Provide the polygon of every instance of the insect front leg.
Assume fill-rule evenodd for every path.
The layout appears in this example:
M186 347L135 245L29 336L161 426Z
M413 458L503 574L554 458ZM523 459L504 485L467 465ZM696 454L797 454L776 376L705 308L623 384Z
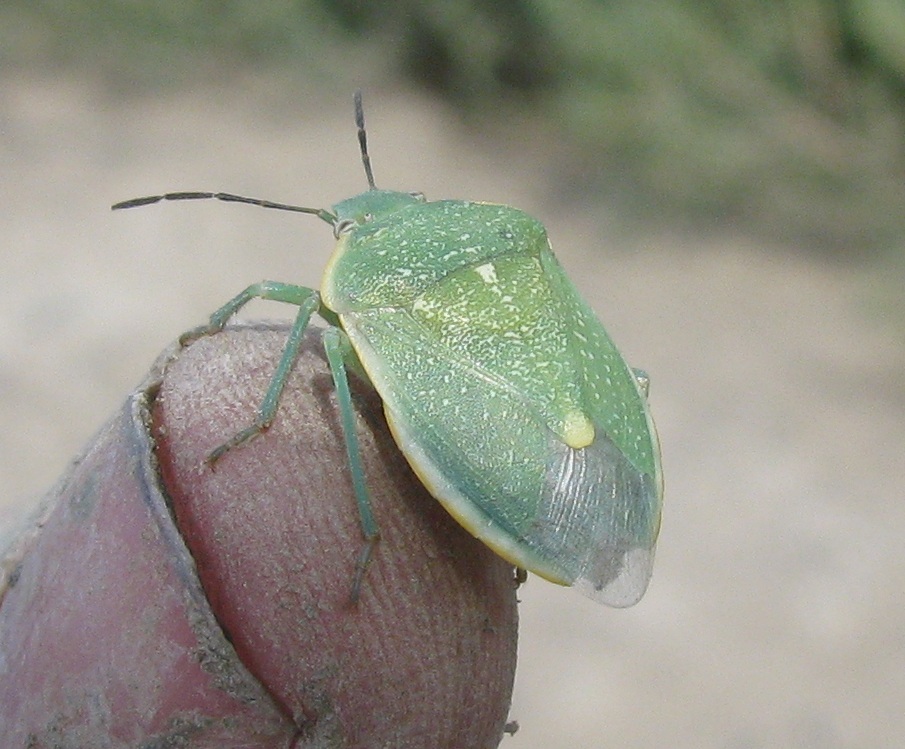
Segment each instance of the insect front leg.
M213 313L206 324L194 328L182 334L179 338L179 344L184 345L202 337L220 332L234 315L251 300L257 298L272 301L278 301L300 306L313 296L319 297L317 290L306 287L274 281L265 280L249 286L242 291Z
M356 501L358 508L363 535L365 540L357 561L351 597L353 602L357 601L364 575L370 563L374 548L379 538L379 529L374 518L364 473L346 367L346 360L354 361L350 341L341 328L332 326L323 332L323 342L333 379L340 411L341 423Z
M303 334L313 313L320 308L320 297L317 291L306 287L270 281L265 281L248 287L213 314L208 325L197 328L181 338L181 342L220 331L234 314L251 299L258 298L298 305L299 309L283 350L282 355L252 424L212 451L206 458L206 462L212 465L231 449L247 442L268 428L274 419L282 392L299 352Z

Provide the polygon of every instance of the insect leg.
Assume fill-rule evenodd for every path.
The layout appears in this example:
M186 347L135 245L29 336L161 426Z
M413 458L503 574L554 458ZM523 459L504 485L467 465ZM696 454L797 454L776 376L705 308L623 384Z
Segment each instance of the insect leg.
M352 602L358 601L363 577L370 563L373 550L379 538L379 530L373 514L364 474L345 362L345 353L351 350L351 346L344 332L339 327L330 327L323 332L323 342L333 378L339 406L343 433L362 530L365 541L358 558L352 592Z
M228 319L246 303L256 297L295 304L300 307L283 350L282 355L252 424L212 451L205 460L212 465L231 449L248 441L267 429L273 421L283 389L297 357L303 336L312 315L320 307L320 297L316 291L295 285L267 281L250 286L213 314L210 323L187 334L207 335L221 330Z
M632 372L641 390L645 397L649 397L650 382L650 378L647 372L643 369L633 368Z
M517 589L527 582L528 576L528 571L525 569L520 567L516 567L514 571L514 584Z
M211 315L209 322L188 331L180 336L179 342L183 345L204 336L216 333L223 329L230 318L251 300L257 298L266 300L283 302L300 306L307 300L313 296L317 297L318 292L310 288L279 282L266 280L251 285L238 294Z

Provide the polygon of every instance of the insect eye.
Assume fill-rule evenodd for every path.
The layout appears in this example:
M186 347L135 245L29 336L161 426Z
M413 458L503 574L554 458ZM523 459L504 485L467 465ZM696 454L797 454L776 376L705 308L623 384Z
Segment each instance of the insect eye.
M334 236L338 239L341 235L349 233L353 229L356 224L355 219L342 219L337 222L334 227Z

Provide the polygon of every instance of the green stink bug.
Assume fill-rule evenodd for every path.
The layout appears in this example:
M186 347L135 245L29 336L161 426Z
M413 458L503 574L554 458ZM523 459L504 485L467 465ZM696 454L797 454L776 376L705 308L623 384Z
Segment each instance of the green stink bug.
M348 366L369 380L382 398L386 417L398 446L430 493L470 532L511 563L561 585L575 585L587 596L613 606L629 606L641 599L649 581L660 520L662 481L658 441L647 403L647 376L628 367L602 326L555 259L543 225L524 212L505 205L455 200L426 201L422 194L376 189L368 155L360 93L355 98L360 150L370 189L324 211L222 193L180 192L135 199L114 205L122 209L161 201L210 198L314 214L331 225L338 243L325 269L320 291L268 280L246 288L189 336L217 332L249 300L256 297L291 303L300 307L282 357L253 425L213 452L212 460L266 429L274 418L280 394L297 355L301 335L315 311L330 325L322 336L339 399L348 456L365 539L355 584L356 593L378 535L361 466L346 372Z

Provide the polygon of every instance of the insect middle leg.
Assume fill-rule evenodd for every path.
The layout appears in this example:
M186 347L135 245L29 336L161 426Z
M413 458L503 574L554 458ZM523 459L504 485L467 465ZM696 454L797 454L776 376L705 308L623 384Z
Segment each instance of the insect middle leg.
M340 327L332 326L323 331L323 343L332 374L340 412L341 423L356 501L359 513L362 532L365 540L358 557L351 598L353 603L358 600L364 575L370 563L373 551L379 538L379 529L373 514L362 463L361 454L347 372L347 362L356 362L349 338Z
M252 424L212 451L206 458L206 463L213 464L231 449L247 442L267 429L273 422L282 392L299 352L303 336L311 317L320 307L320 297L317 291L306 287L271 281L263 281L246 288L213 314L208 324L192 330L180 337L182 344L200 337L213 334L223 329L229 319L253 298L296 304L299 309L285 345L279 362Z

